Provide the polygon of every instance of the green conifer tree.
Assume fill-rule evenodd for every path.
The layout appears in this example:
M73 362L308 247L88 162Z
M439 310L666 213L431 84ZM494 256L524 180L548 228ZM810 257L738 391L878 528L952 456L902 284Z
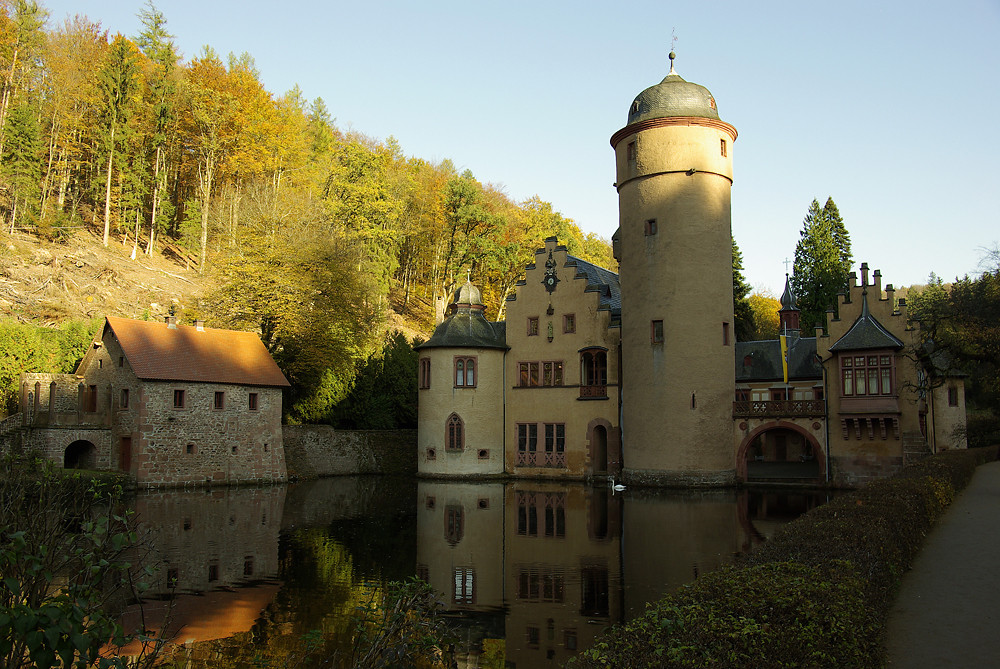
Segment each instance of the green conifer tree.
M837 295L846 290L852 261L849 233L832 198L828 198L826 204L821 208L817 200L813 200L806 215L796 248L791 282L801 314L800 319L803 336L812 336L816 325L824 324L827 309L837 309Z
M733 292L735 328L734 329L737 341L748 341L753 338L755 327L752 309L748 298L751 288L746 282L742 272L743 268L742 254L734 238L732 238Z

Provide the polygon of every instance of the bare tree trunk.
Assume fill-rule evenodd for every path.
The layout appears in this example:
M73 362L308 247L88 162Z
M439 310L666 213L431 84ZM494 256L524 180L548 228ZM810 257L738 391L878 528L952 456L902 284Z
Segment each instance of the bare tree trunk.
M156 219L160 186L161 147L157 146L156 154L154 164L154 187L152 197L152 209L150 221L150 234L145 254L150 257L153 251L156 228Z
M109 243L110 221L110 209L111 187L112 169L115 129L112 125L108 165L106 175L106 196L104 218L103 245L107 247Z

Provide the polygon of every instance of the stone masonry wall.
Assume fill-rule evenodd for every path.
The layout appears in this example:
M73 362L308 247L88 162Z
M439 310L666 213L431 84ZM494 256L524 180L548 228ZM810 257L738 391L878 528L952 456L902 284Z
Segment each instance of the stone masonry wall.
M140 484L161 485L207 484L212 485L252 482L278 482L286 479L285 462L280 421L281 389L221 384L174 382L144 382L140 393L138 411L138 440L133 439L133 470ZM183 406L174 408L174 391L184 391ZM222 408L215 408L215 393L223 393ZM256 409L250 409L248 396L256 393Z
M414 474L416 470L416 430L397 430L343 431L322 425L284 426L284 439L285 457L288 475L304 479L338 475L378 473L391 474Z

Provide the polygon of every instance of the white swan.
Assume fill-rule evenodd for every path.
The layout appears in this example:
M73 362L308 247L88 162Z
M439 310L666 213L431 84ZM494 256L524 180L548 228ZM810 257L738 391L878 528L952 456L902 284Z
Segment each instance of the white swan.
M608 486L614 491L623 491L627 487L621 484L616 484L612 474L608 479Z

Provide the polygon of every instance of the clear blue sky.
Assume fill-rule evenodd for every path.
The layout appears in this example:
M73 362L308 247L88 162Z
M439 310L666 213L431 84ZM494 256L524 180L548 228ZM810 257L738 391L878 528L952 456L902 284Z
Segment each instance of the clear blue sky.
M713 91L722 118L740 131L734 147L733 232L743 252L748 282L780 293L809 201L833 196L851 233L855 260L882 269L884 281L900 286L923 283L931 270L947 280L976 271L983 251L1000 241L1000 136L1000 0L785 2L637 2L521 1L261 2L257 0L158 0L184 58L194 57L206 43L221 54L250 52L268 89L277 95L298 84L308 100L322 96L339 126L382 139L394 135L406 154L436 161L447 158L520 201L536 194L585 230L610 238L618 223L611 135L624 125L632 98L667 74L672 31L676 32L677 72ZM77 12L131 38L139 31L140 0L41 0L51 13L50 26Z

